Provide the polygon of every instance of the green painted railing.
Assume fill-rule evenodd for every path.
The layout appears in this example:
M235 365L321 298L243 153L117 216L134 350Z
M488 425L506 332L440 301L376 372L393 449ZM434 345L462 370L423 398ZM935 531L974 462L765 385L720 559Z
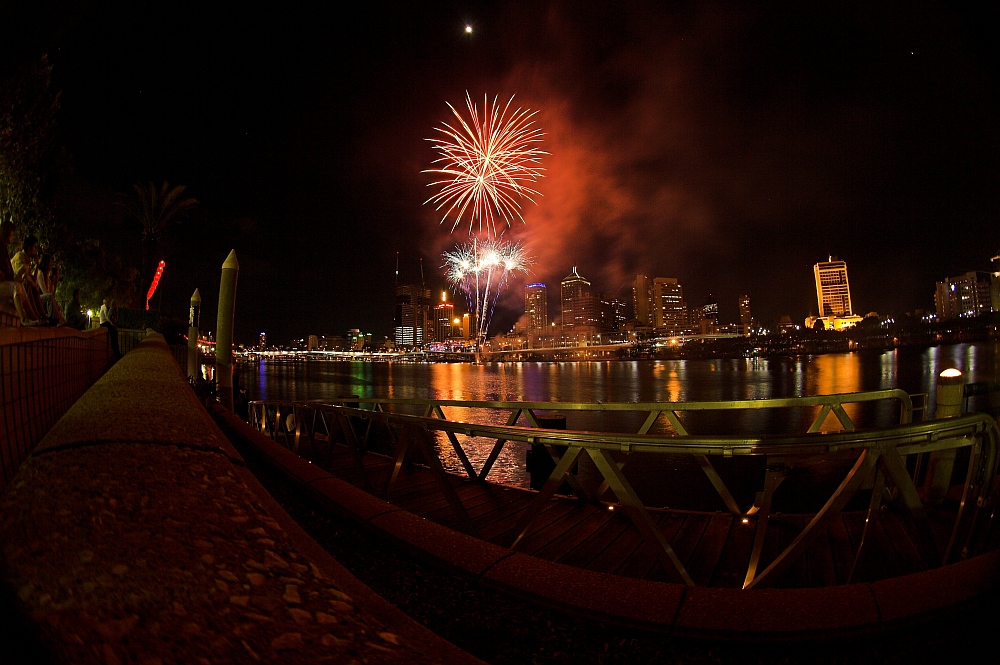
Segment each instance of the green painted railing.
M1000 437L994 418L980 414L916 423L911 422L914 409L910 397L901 390L797 398L716 402L631 403L579 403L377 399L350 397L335 405L310 402L250 402L250 424L295 451L327 441L339 441L353 448L363 471L362 455L369 450L380 432L388 435L393 468L385 485L371 490L390 499L401 468L409 453L419 449L464 529L475 535L470 519L441 463L437 449L437 432L448 439L470 480L484 481L505 444L515 440L545 447L556 466L528 509L519 517L510 546L515 548L564 481L583 500L600 502L609 489L647 543L653 544L664 569L675 570L685 583L692 584L691 578L626 477L623 467L632 453L693 455L731 513L756 522L754 541L744 583L745 589L767 583L789 567L861 489L871 489L866 521L854 557L856 567L883 504L896 503L907 515L907 529L928 569L979 553L986 547L998 496L998 448ZM761 560L775 491L793 469L825 458L848 462L851 469L791 543L764 567ZM906 457L959 448L969 449L968 466L946 545L936 542ZM806 432L775 436L689 435L678 415L684 412L781 408L819 408ZM636 433L541 429L536 413L583 411L629 411L647 414ZM712 464L713 457L763 457L765 470L754 505L743 511ZM878 429L857 431L844 405L888 400L899 405L899 425ZM595 492L587 492L572 471L576 461L589 456L604 480ZM460 438L487 437L495 442L482 468L474 469ZM468 415L480 409L507 413L505 425L447 419L445 410ZM650 435L649 430L663 417L677 435ZM841 427L840 431L819 432L831 413Z

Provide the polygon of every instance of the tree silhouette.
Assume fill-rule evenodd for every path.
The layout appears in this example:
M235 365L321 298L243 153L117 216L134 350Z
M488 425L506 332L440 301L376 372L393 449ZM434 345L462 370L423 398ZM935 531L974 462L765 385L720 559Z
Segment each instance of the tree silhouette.
M150 181L145 187L137 184L133 186L133 193L125 199L126 215L140 225L141 259L136 292L136 298L141 298L143 293L143 280L151 279L155 252L160 242L170 225L180 222L197 204L197 199L183 197L186 186L170 186L169 182L165 181L158 187ZM141 305L137 301L134 306Z

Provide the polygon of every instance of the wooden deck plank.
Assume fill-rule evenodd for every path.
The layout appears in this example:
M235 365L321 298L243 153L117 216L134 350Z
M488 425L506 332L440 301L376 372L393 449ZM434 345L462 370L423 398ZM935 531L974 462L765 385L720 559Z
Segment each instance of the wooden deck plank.
M654 574L655 570L662 579L682 581L679 574L663 570L659 563L657 551L654 545L640 539L639 545L614 572L618 575L640 579L645 579ZM668 542L675 538L678 531L686 522L689 515L670 511L657 511L651 514L657 526L664 534Z
M496 510L500 510L508 504L518 500L519 493L501 490L495 486L483 485L484 492L480 495L470 499L464 503L467 512L471 518L479 517ZM438 520L451 512L442 508L435 510L428 510L421 515L428 519Z
M910 531L905 524L903 516L894 511L886 509L881 512L879 521L886 539L897 555L896 559L899 567L899 574L907 574L917 572L926 569L926 565L922 560L920 553L912 538Z
M829 526L817 535L806 553L808 557L808 586L812 587L833 586L837 584L837 574L835 569L833 552L831 547L830 530ZM838 521L840 516L832 518L831 522Z
M537 529L527 535L518 546L518 551L528 554L534 554L575 529L581 523L598 511L593 505L579 503L570 510L558 516L558 519L554 519L542 528ZM550 511L551 515L555 517L555 511Z
M782 587L791 588L809 586L808 550L800 554L789 566L783 574L776 580ZM780 540L780 551L784 551L802 531L808 522L802 515L783 515L781 526L779 530Z
M865 542L864 551L858 565L853 581L858 582L869 582L885 577L891 569L891 564L886 552L879 548L878 529L870 529ZM858 543L863 532L865 517L863 513L844 514L844 522L853 543Z
M523 553L577 567L636 578L677 581L676 572L662 570L653 547L645 543L625 515L580 502L572 497L557 496L547 504L517 547ZM650 511L698 586L741 587L744 581L757 518L750 517L745 525L740 517L720 512ZM845 583L851 568L855 546L863 528L864 513L852 512L835 517L805 552L772 586L825 586ZM483 540L506 545L520 516L537 496L535 492L469 481L457 475L449 479ZM879 522L870 529L866 552L853 581L869 581L925 569L901 516L888 509L881 511ZM458 520L431 471L421 465L409 464L400 469L391 503L451 528ZM337 444L320 446L314 456L318 461L328 457L332 474L366 490L365 477L375 489L381 489L392 470L391 458L366 454L362 472L352 451ZM758 574L800 533L810 516L772 514Z
M731 529L710 584L716 587L741 588L744 582L752 548L757 519L753 517L747 517L745 523L740 519L735 521Z
M631 523L620 514L604 511L604 522L576 546L555 558L551 559L568 565L585 568L607 548L612 546L626 532L635 530Z
M394 497L392 502L413 513L429 519L428 514L448 507L450 513L450 505L438 482L432 485L419 494L410 494L404 500ZM452 484L463 506L468 510L470 503L474 501L478 503L482 493L481 489L464 484Z
M517 506L516 511L507 514L483 527L479 527L481 537L485 540L499 544L507 545L509 540L521 514L530 504L530 500L524 503L523 507ZM540 520L545 520L544 515L551 510L564 511L563 501L549 501L536 518L531 525L529 532L534 529L534 525ZM530 499L535 499L533 494Z
M837 584L847 584L856 550L855 544L846 526L844 515L837 515L830 523L827 530L827 537L828 547L831 553L832 561Z
M593 511L571 529L534 552L534 556L553 561L558 561L567 556L594 534L611 519L611 515L606 511Z
M616 512L610 521L621 522L624 527L620 534L597 554L585 567L589 570L613 574L639 546L642 541L639 531L623 513ZM594 545L600 547L600 542L593 541Z
M719 562L731 529L736 518L729 513L717 512L711 518L693 555L685 564L688 572L696 585L709 585Z

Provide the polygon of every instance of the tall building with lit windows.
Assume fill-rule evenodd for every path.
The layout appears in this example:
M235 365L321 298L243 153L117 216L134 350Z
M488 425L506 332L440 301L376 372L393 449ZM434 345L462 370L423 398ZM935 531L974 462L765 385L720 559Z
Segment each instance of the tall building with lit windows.
M420 285L399 285L396 290L396 298L394 334L394 341L397 347L407 347L422 346L433 334L433 322L430 311L430 290Z
M653 280L653 311L652 324L666 334L671 335L684 334L690 330L688 307L683 295L683 289L676 278L658 277Z
M828 261L815 264L814 271L819 312L819 317L849 317L853 315L846 263L828 256Z
M547 294L547 286L543 283L532 283L525 286L525 309L526 331L529 336L548 333Z
M943 320L958 318L971 318L992 312L991 276L989 272L971 271L936 283L935 302L938 319Z
M561 281L561 306L562 335L565 342L588 343L598 332L597 318L595 304L590 282L578 274L575 266L570 274Z
M739 301L740 323L743 335L750 335L753 327L753 320L750 308L750 300L748 295L745 294L740 297Z
M434 306L434 341L441 342L445 341L453 337L454 325L454 304L447 301L447 292L442 290L441 297L441 301Z
M825 329L840 330L854 326L863 319L853 313L846 263L829 256L828 261L815 264L814 271L819 316L809 316L805 322L807 328L821 327Z
M653 325L653 293L651 284L649 278L645 275L636 275L633 285L633 311L636 322L641 325Z

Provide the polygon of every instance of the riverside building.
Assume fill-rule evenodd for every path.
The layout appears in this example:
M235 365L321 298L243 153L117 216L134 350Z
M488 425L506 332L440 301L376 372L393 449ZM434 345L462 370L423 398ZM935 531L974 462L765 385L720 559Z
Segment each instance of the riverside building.
M988 272L971 271L936 283L935 298L936 309L939 320L973 317L992 312L991 276Z
M433 327L430 312L430 290L420 285L399 285L396 291L396 301L394 321L394 341L397 348L421 346L433 335Z
M547 309L547 286L543 283L532 283L525 286L525 337L529 348L538 348L549 346L553 343L551 331L549 327L549 319Z
M856 316L853 311L846 263L831 256L827 262L821 262L814 265L814 274L819 315L807 317L805 324L810 329L821 324L823 328L838 330L852 327L862 320L861 316Z
M578 274L575 265L571 273L561 281L561 299L562 309L561 316L563 337L565 342L580 343L587 343L598 333L595 305L590 282Z
M653 280L653 325L661 334L670 335L680 335L690 332L690 327L687 303L684 299L682 287L676 278L658 277Z

